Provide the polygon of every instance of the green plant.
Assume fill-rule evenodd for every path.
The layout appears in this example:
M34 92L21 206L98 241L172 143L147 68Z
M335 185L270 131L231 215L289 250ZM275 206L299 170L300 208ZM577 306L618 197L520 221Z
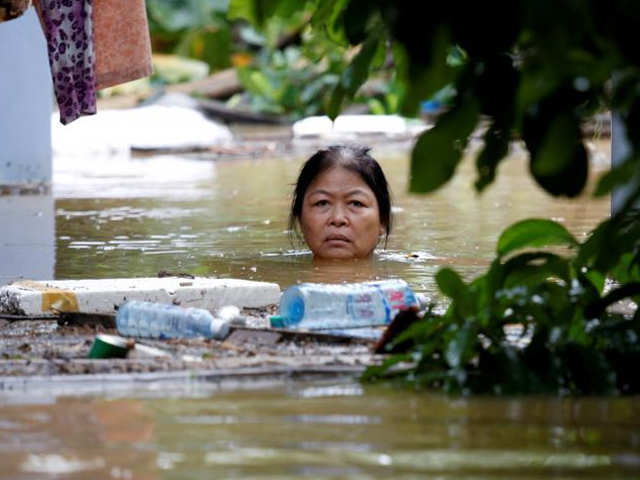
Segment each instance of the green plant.
M379 71L377 99L372 96L355 98L357 102L370 103L371 107L385 113L395 113L398 109L402 85L382 67L387 51L383 40L361 46L351 46L339 29L333 29L329 21L337 12L329 1L326 5L319 1L296 2L292 1L252 2L241 0L230 0L229 15L232 20L243 19L250 22L254 30L250 33L256 39L256 29L262 33L261 50L256 54L252 63L239 69L239 77L246 91L244 101L254 110L271 113L286 114L293 119L318 114L329 114L335 117L347 94L352 98L356 95L364 80L373 72ZM299 38L297 42L283 49L279 44L281 39L296 31Z
M370 368L364 377L369 380L386 377L425 387L435 387L458 393L528 393L591 394L636 393L640 390L640 380L631 367L640 359L640 312L631 318L607 311L608 306L621 298L619 287L604 295L603 262L619 266L621 278L626 279L624 296L640 297L640 271L637 260L613 258L630 249L636 256L640 254L640 212L634 211L626 219L630 228L620 239L621 249L611 255L593 249L593 243L598 241L599 231L580 245L561 224L545 219L524 220L507 228L499 238L496 258L486 273L467 284L451 269L441 269L436 277L439 288L452 301L445 313L440 315L429 313L389 345L389 349L408 340L414 346L406 353L393 356L382 366ZM577 255L562 255L548 251L530 250L545 245L567 246ZM411 363L408 369L391 368L402 361Z
M231 55L235 50L232 40L232 31L233 25L226 17L229 0L147 0L146 4L151 36L154 44L154 51L173 53L186 57L193 58L206 62L213 71L231 66Z

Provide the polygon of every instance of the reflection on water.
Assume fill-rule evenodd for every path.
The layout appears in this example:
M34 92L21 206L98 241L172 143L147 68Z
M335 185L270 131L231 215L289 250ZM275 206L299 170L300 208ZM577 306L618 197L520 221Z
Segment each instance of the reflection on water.
M43 195L0 196L0 286L22 277L43 279L48 280L53 278L55 253L54 224L54 198L49 194Z
M296 384L272 390L217 393L177 399L61 397L45 404L5 405L0 412L0 478L203 478L390 478L487 479L510 478L616 479L633 478L640 468L640 398L597 399L491 398L453 399L443 396L348 384Z
M154 276L161 270L278 282L283 287L301 281L356 281L379 277L402 277L418 291L435 296L434 274L442 265L452 266L468 279L484 270L491 259L499 233L508 224L527 217L551 217L563 223L577 236L582 237L609 214L609 198L593 199L586 196L577 200L553 199L539 189L528 176L525 153L516 149L501 167L497 182L479 197L471 188L474 178L472 154L462 165L459 173L447 187L429 196L407 194L406 189L408 174L408 151L374 150L389 178L394 195L395 226L386 249L380 249L375 261L366 267L349 265L325 267L314 266L300 242L292 242L287 227L290 193L304 156L293 159L239 159L218 162L162 157L118 161L100 168L63 159L56 160L54 182L56 225L56 278ZM603 142L590 147L597 169L603 170L602 158L608 158L608 144Z

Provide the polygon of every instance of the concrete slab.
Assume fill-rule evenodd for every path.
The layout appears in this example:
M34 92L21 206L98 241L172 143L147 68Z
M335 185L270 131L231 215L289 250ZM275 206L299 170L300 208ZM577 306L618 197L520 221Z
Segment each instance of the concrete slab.
M113 314L119 305L129 300L138 300L162 303L171 303L187 307L194 307L214 310L226 305L234 305L239 307L257 308L278 303L280 296L280 289L278 284L237 279L191 278L166 277L168 278L157 278L87 279L83 280L32 281L27 280L16 282L0 288L0 312L8 314L31 315L60 312L77 312L103 314Z

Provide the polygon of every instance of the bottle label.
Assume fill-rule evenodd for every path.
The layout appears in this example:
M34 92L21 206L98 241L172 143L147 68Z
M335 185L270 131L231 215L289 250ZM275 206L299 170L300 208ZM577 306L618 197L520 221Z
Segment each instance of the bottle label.
M349 322L350 326L359 326L382 325L389 322L390 309L383 292L372 288L369 292L352 294L347 297L347 312L350 317Z

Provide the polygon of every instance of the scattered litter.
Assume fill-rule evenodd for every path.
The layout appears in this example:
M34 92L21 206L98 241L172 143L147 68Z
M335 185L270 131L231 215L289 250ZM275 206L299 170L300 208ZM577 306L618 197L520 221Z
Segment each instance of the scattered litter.
M154 357L152 358L165 357L170 358L171 356L168 352L151 346L145 345L139 343L135 343L135 347L128 351L128 358L139 358Z
M391 279L378 281L346 284L305 283L287 288L280 299L278 314L270 319L273 327L316 330L355 329L385 325L389 324L398 312L412 306L418 306L418 302L413 292L406 282L400 279Z
M226 305L235 305L239 307L261 307L277 303L280 296L280 289L278 284L237 279L193 278L190 285L179 285L186 281L182 278L150 278L97 279L42 281L19 281L0 288L0 314L41 315L45 313L73 312L105 314L114 314L118 306L129 300L136 300L170 304L214 310Z
M274 331L243 329L235 329L228 337L225 341L225 343L240 347L248 345L274 345L282 338L282 334Z
M94 342L89 353L89 358L95 359L112 358L125 358L130 350L134 348L135 342L133 341L119 336L103 334L100 334L95 337Z
M167 339L172 338L190 338L194 337L213 338L221 340L227 337L230 331L230 322L222 318L212 315L208 310L197 308L184 308L179 306L159 303L135 301L129 301L120 307L116 316L116 324L119 334L135 337Z

